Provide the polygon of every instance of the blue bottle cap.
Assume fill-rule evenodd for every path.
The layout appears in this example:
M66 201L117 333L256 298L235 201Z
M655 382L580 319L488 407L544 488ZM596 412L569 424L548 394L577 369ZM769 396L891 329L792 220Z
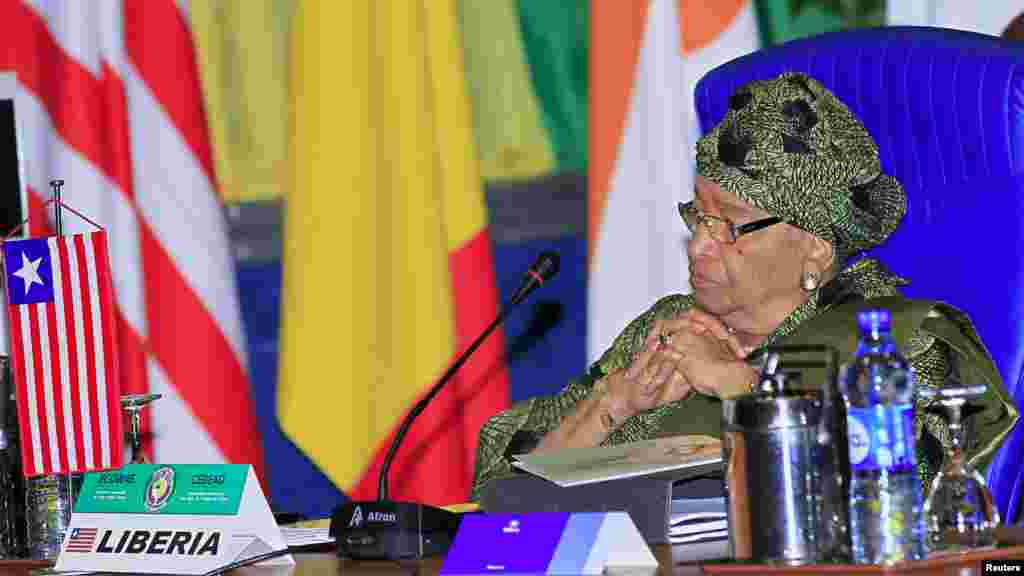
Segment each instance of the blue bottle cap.
M858 321L858 325L861 330L880 330L887 331L890 329L891 321L890 311L883 309L870 309L859 312L857 316Z

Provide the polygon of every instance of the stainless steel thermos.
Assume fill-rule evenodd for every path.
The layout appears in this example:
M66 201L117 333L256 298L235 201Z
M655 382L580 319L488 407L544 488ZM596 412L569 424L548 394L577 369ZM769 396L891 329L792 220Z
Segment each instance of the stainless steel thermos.
M836 352L829 347L806 346L766 348L759 386L751 393L723 401L723 443L731 554L733 558L767 563L802 564L849 560L846 489L848 480L844 409L836 388ZM785 371L787 355L802 358L791 365L817 370ZM809 382L808 374L819 374L817 383ZM807 356L819 356L818 362L807 361Z

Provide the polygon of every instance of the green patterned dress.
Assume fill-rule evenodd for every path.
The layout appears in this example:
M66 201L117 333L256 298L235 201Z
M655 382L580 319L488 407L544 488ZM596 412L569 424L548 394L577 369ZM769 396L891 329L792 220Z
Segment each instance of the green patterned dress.
M856 309L883 306L893 314L893 337L915 371L917 387L937 387L951 376L970 383L987 383L989 391L975 403L982 409L970 419L966 454L971 465L984 467L1019 416L989 355L965 315L945 304L903 299L896 288L906 282L884 270L876 260L864 259L849 267L788 316L762 345L825 343L835 346L843 358L851 357L857 343ZM630 323L586 374L571 382L558 395L528 399L491 418L481 429L471 498L478 501L482 487L495 478L515 473L510 464L510 455L527 452L586 396L599 378L627 367L641 347L652 325L659 319L671 317L694 305L690 295L673 295L661 299L645 313ZM670 435L700 434L720 437L720 399L693 393L685 399L635 415L609 434L603 444L610 445ZM927 412L928 404L919 400L915 420L921 480L927 484L941 465L949 434L940 416Z

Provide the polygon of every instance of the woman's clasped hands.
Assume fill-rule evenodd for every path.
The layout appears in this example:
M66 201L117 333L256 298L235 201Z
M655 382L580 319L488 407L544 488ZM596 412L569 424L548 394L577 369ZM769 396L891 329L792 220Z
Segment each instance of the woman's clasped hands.
M637 413L684 399L692 392L722 398L727 398L749 391L757 376L757 372L743 361L752 350L743 346L737 337L718 319L702 310L691 309L674 317L657 321L650 330L642 347L628 367L613 374L608 383L608 393L615 401L612 416L619 422Z

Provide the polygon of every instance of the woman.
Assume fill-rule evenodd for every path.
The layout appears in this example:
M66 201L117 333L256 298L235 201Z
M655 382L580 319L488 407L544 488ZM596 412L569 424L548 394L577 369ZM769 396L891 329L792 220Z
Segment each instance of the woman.
M511 472L510 455L532 451L622 443L666 435L695 434L720 435L720 400L750 391L759 374L743 358L765 345L825 343L836 347L843 359L852 356L857 341L856 311L874 306L892 312L894 338L916 372L918 386L940 386L948 376L988 384L966 453L972 465L984 465L1017 420L1017 413L989 356L964 314L944 304L903 299L896 288L906 282L886 271L875 259L850 259L887 238L906 212L906 198L897 180L882 173L875 143L858 119L831 93L808 76L790 73L740 88L730 99L730 109L720 125L698 142L695 200L679 207L681 217L693 235L688 244L692 294L666 296L624 329L607 352L584 375L555 396L527 400L490 419L481 431L472 498L477 499L486 482ZM940 467L947 435L942 419L918 407L916 421L921 479L926 482Z

